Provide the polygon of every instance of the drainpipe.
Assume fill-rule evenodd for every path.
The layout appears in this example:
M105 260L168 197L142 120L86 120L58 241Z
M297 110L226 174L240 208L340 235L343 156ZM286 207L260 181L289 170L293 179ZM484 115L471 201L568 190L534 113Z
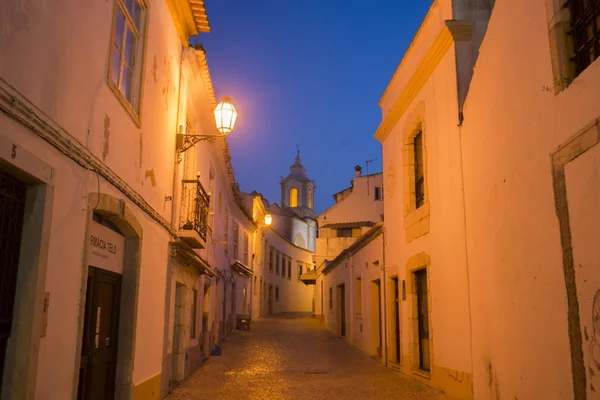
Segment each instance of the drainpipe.
M471 363L471 374L473 374L473 339L472 316L471 287L469 268L468 247L467 241L466 210L465 190L464 181L463 157L462 138L462 125L464 118L462 110L459 114L459 118L458 131L459 135L460 157L461 190L462 191L463 211L463 227L464 235L465 257L465 261L467 280L468 309L469 313L469 330L470 338L469 342L471 355L470 359Z
M383 287L384 299L384 311L383 315L384 323L384 327L383 331L384 337L384 365L388 367L388 343L387 320L387 289L386 272L387 266L385 260L385 227L382 227L383 254L382 258L383 264L382 270L384 289Z
M171 224L176 232L178 228L177 219L177 205L179 202L179 182L180 184L179 170L180 170L178 161L180 156L178 147L175 148L175 157L173 179L173 185L171 216ZM184 57L186 49L183 49L181 54L179 75L178 96L176 119L176 133L180 133L178 131L181 119L182 88L183 74L183 69Z

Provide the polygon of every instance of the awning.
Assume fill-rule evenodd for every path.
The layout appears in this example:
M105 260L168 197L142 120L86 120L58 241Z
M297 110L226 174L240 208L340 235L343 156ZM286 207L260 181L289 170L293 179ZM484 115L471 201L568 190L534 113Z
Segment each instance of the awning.
M317 271L318 270L314 269L304 273L300 276L300 280L307 285L312 285L316 284L317 275Z
M202 274L206 275L211 278L215 276L215 273L212 269L207 261L201 257L190 247L186 243L181 241L175 242L169 242L175 252L175 254L183 260L188 262L199 270L201 275Z
M231 265L232 269L233 270L239 274L243 276L249 277L253 275L253 272L249 267L242 263L238 260L234 260Z

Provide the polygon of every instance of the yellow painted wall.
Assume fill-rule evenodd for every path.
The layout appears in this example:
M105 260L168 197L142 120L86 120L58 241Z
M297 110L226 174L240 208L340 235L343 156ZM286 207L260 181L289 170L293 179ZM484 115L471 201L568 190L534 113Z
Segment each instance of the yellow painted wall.
M161 374L159 373L151 378L136 385L134 389L134 400L156 400L160 399L160 388Z

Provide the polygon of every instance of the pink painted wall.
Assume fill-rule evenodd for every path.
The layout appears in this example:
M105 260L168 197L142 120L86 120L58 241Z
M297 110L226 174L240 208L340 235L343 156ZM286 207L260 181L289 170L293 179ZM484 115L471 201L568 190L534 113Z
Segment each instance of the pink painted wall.
M553 84L546 1L497 1L481 51L465 110L465 121L462 130L467 227L473 320L473 367L476 399L515 398L573 399L571 364L567 326L567 306L558 221L555 209L550 154L600 115L600 62L596 61L574 80L570 87L556 95L542 89ZM600 190L597 178L598 146L566 166L566 179L581 320L585 368L588 375L588 399L597 397L600 383L588 370L595 367L590 354L592 323L591 302L598 287L597 206Z

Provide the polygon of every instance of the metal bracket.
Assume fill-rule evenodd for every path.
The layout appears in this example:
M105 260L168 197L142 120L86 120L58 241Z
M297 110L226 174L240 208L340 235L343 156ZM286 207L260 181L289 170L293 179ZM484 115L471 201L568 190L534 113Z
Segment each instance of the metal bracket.
M183 153L198 143L202 141L207 141L213 144L218 136L214 135L190 135L178 133L177 136L177 145L179 153Z

